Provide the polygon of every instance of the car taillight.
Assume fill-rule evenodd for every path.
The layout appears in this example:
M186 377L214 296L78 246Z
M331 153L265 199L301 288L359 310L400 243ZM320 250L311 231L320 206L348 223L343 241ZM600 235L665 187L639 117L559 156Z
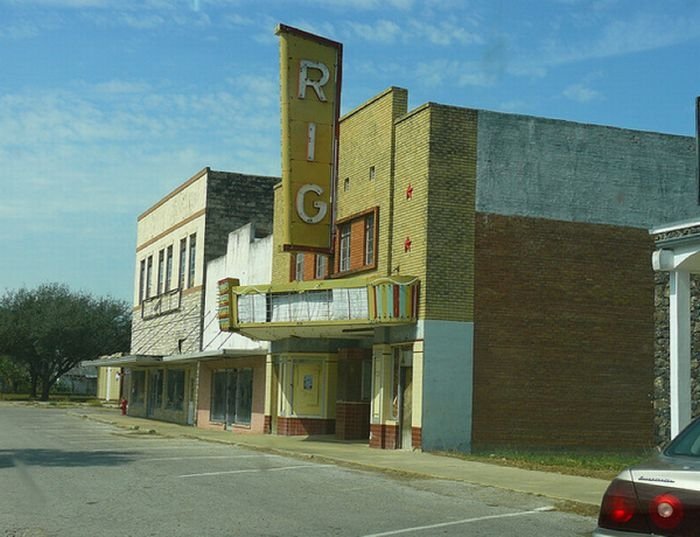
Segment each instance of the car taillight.
M655 497L649 504L649 513L652 523L659 528L667 530L677 528L682 521L684 516L684 509L681 500L672 494L668 493L664 493Z
M648 532L648 527L644 515L639 511L636 491L633 482L615 479L607 489L602 501L598 524L602 528L623 530L626 531L635 531Z

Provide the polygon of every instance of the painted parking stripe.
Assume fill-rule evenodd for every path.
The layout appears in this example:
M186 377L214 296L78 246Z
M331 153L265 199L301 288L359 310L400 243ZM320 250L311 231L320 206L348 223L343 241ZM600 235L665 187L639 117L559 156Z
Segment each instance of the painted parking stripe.
M254 454L250 455L230 455L212 456L208 455L200 456L171 457L147 458L138 460L141 462L168 461L190 460L205 459L226 459L249 458L259 458L264 457L271 458L280 456L274 455L267 455Z
M379 533L365 535L361 537L383 537L403 534L406 533L427 530L432 530L438 528L484 521L532 515L554 510L553 506L547 506L528 511L478 517L430 525L409 528Z
M333 465L319 465L304 465L283 467L264 469L250 469L226 471L212 472L193 474L187 474L176 476L179 478L185 478L200 477L224 475L267 472L299 469L308 468L321 468L332 467Z
M99 448L87 451L100 452L127 451L163 450L169 450L173 451L189 449L206 449L211 450L215 447L211 445L169 445L155 446L147 445L149 446L133 447L127 447L115 446L112 448ZM220 447L225 448L225 445Z

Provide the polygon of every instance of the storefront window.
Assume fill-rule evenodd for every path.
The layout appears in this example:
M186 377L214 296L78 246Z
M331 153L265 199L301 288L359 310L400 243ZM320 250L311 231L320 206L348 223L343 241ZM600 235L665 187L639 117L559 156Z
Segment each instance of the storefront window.
M168 370L167 375L167 395L166 408L173 410L182 410L184 402L185 384L185 370Z
M131 372L131 392L129 402L132 405L143 405L145 398L145 371L141 370L132 371Z

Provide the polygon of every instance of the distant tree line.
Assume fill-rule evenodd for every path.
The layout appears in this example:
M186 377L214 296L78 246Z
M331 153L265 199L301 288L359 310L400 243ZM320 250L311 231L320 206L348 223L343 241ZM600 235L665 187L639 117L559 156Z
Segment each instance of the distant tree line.
M0 298L0 390L28 389L30 397L48 400L51 389L64 374L81 362L96 359L100 356L129 351L130 346L131 328L131 309L128 303L108 297L95 297L87 293L71 291L65 284L52 283L41 285L33 289L8 290Z

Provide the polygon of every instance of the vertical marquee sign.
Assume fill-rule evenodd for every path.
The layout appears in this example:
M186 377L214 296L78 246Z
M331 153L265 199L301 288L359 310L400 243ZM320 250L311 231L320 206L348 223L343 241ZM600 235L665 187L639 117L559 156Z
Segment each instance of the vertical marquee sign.
M281 243L284 251L330 251L333 212L331 208L333 188L337 166L337 149L341 78L342 44L284 25L279 25L275 32L280 38L280 60L282 147L282 202L284 223Z

